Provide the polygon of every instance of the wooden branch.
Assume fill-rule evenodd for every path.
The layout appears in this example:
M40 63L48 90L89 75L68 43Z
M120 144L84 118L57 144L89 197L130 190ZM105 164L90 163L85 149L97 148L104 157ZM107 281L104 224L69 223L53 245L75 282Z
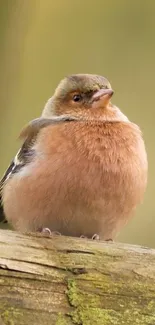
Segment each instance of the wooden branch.
M0 314L1 316L0 325L71 325L75 324L86 325L155 325L155 250L142 247L112 243L89 241L85 239L81 239L57 236L49 238L34 234L28 235L23 235L12 231L0 230Z

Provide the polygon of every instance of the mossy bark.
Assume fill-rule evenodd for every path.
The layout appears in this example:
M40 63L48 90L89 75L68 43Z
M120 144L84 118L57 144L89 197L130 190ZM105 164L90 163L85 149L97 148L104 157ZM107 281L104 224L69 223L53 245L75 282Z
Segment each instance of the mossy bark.
M155 250L142 247L113 243L97 242L74 238L57 236L53 237L44 237L36 234L24 235L12 231L0 230L0 325L53 325L70 325L74 324L85 325L155 325Z

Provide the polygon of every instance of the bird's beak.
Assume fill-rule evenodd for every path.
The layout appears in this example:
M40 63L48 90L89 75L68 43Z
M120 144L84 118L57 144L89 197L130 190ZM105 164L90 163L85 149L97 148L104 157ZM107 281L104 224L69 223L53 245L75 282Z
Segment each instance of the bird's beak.
M92 97L92 103L93 107L99 107L97 106L101 105L105 107L107 106L110 101L111 98L114 93L115 92L111 89L101 89L97 91Z

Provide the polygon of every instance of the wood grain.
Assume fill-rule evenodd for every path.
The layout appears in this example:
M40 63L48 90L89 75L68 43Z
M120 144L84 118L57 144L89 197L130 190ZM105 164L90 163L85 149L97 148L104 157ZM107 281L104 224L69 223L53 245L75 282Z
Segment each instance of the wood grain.
M74 324L89 325L155 325L155 250L143 247L134 246L108 242L100 242L60 236L46 237L36 234L23 235L9 230L0 230L0 325L45 325L70 325Z

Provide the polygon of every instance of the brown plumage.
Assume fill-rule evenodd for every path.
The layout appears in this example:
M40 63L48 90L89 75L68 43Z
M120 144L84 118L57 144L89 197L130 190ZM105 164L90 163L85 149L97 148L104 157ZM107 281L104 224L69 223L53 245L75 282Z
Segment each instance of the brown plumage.
M57 231L64 235L77 236L83 235L90 238L96 233L104 240L113 239L130 218L138 204L142 201L147 181L147 158L144 144L139 127L128 120L126 116L115 106L110 101L113 92L109 83L105 78L93 75L74 75L66 78L60 83L53 96L46 106L41 119L37 120L41 123L36 127L37 123L30 123L31 127L23 130L27 140L31 129L32 140L27 151L28 160L12 175L5 180L2 190L2 194L4 211L8 221L19 231L36 231L46 227L53 231ZM44 117L51 119L56 116L65 116L61 123L42 123ZM33 124L35 131L33 135Z

